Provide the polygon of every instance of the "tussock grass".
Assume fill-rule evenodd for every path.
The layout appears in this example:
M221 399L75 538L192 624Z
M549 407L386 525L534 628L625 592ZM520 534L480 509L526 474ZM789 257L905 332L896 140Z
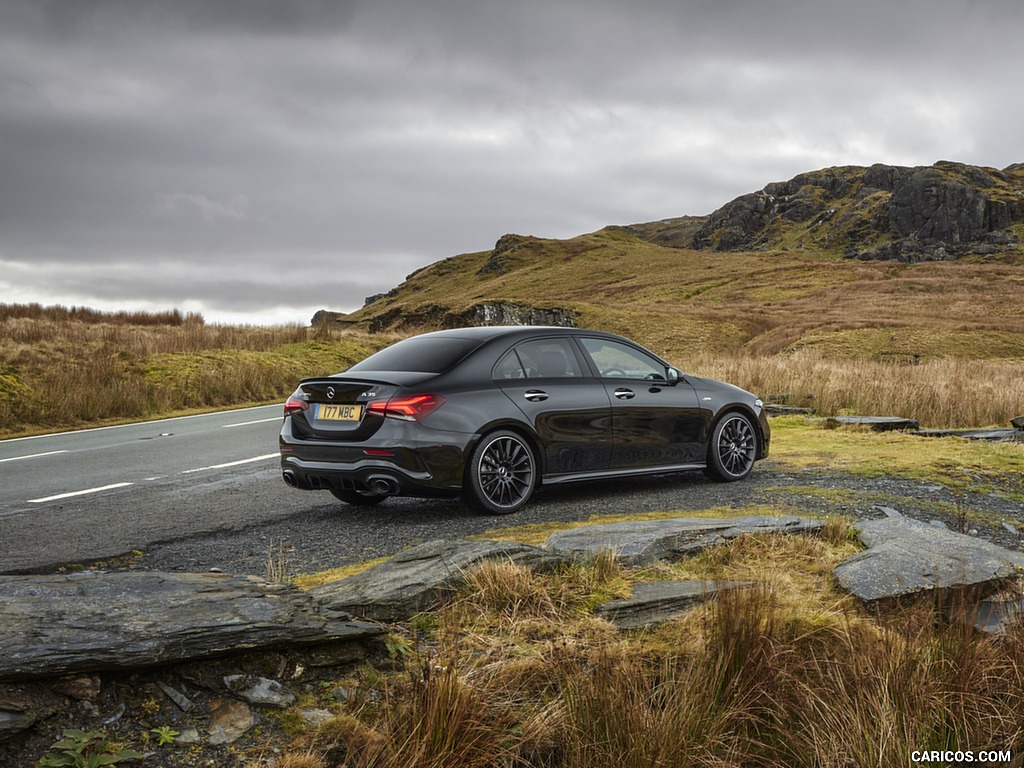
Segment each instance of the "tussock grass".
M347 766L523 766L581 768L599 765L715 768L783 765L799 768L905 765L913 750L1018 749L1024 738L1024 632L993 639L964 624L946 622L940 601L869 612L835 590L830 570L854 551L846 522L836 518L821 536L748 536L680 563L639 570L623 569L607 554L594 565L575 565L541 575L510 563L490 563L469 574L458 594L435 615L434 630L422 632L402 671L384 679L365 679L367 687L296 750L331 747ZM640 579L685 577L749 579L754 588L729 591L677 620L646 631L622 632L589 614L597 593L621 593Z
M1024 378L1020 361L966 359L958 357L926 360L918 364L887 360L830 358L810 349L786 355L764 356L700 352L690 355L688 369L699 375L730 382L756 393L768 401L813 408L818 415L827 416L847 414L900 416L919 420L924 427L953 427L1008 426L1011 418L1024 414Z
M45 307L26 314L13 305L0 305L0 436L171 415L198 410L272 402L289 394L300 377L338 372L395 339L292 325L269 327L207 325L198 316L183 316L179 313L118 313L111 315L92 311Z

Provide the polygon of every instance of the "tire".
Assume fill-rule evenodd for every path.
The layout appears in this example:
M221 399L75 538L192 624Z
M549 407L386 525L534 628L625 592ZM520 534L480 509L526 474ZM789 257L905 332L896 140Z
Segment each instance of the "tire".
M757 454L758 442L757 433L749 418L739 412L730 412L721 418L714 427L708 447L707 462L705 473L709 478L719 482L731 482L745 479L752 470Z
M475 511L486 514L512 514L522 508L529 500L537 485L538 477L537 462L529 442L518 433L506 430L499 430L485 435L471 452L466 469L463 493L464 502Z
M356 506L373 506L385 500L388 496L367 491L361 491L342 489L330 489L330 493L338 499L348 504Z

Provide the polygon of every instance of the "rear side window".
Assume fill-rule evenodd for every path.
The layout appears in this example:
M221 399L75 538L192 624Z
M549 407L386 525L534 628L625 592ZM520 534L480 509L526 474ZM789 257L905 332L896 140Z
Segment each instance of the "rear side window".
M526 378L532 379L541 378L579 377L583 374L568 339L561 338L526 341L513 348Z
M504 355L494 368L493 374L493 378L499 380L522 379L526 378L526 374L515 350L513 349Z
M480 345L480 341L458 338L412 338L401 341L378 352L350 367L347 371L393 371L439 373L448 369Z

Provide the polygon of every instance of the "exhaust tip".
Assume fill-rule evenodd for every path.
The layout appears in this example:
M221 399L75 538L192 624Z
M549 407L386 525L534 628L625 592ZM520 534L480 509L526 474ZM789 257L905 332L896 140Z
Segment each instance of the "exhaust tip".
M368 485L373 492L383 495L392 495L399 492L398 484L392 479L387 477L377 476L369 479Z
M298 480L293 471L285 471L283 474L283 480L288 486L293 488L298 487Z

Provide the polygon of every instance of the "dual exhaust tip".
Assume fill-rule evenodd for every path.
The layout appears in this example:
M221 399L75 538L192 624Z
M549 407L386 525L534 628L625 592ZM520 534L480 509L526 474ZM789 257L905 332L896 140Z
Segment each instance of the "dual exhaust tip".
M400 493L400 488L396 480L390 477L382 475L376 475L370 477L367 481L367 485L370 491L377 494L384 495L394 495ZM298 477L293 470L285 470L283 473L283 480L289 487L296 488L300 488L304 487L300 482Z

